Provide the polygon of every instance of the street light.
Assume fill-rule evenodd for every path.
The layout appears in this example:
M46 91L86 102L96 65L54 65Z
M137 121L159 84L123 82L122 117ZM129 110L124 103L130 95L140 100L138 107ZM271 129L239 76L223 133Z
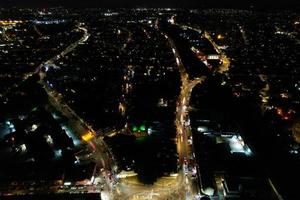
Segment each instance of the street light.
M93 133L90 132L86 133L86 134L82 136L82 139L87 142L91 140L94 136Z

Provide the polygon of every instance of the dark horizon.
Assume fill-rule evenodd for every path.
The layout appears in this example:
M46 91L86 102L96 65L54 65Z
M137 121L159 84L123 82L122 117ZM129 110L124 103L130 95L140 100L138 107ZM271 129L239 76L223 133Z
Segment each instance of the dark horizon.
M263 1L253 0L255 1L237 2L235 0L223 1L220 2L216 1L200 0L202 1L188 0L183 1L177 0L152 0L150 3L145 0L140 1L136 0L122 0L124 1L116 0L105 1L101 0L84 0L86 1L78 0L66 0L62 2L61 0L48 0L44 1L36 0L27 0L26 2L22 0L2 0L0 3L0 7L26 7L43 8L56 7L60 6L68 8L89 8L93 7L104 8L124 8L147 7L167 7L176 8L180 7L187 8L222 8L245 9L261 9L265 10L274 9L300 9L300 2L294 0L290 0L278 2L267 0Z

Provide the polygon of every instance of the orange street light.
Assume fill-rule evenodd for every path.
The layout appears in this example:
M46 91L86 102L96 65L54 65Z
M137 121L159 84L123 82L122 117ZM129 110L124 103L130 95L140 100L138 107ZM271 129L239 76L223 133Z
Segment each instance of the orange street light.
M93 133L90 132L86 133L86 134L82 136L82 139L87 142L91 140L94 136Z

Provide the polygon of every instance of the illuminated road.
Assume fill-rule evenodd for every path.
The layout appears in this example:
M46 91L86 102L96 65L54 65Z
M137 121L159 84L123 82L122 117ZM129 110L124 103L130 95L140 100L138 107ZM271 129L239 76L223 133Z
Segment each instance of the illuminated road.
M204 81L206 77L201 77L198 81L194 80L189 82L185 84L183 83L183 87L181 91L181 108L180 105L177 111L177 120L181 120L177 122L177 129L180 131L178 132L184 134L184 132L186 133L184 137L183 136L183 140L187 139L188 137L192 135L191 130L191 128L189 124L185 127L185 131L183 131L184 127L184 123L185 123L190 120L188 118L188 113L182 113L182 109L184 108L188 108L188 103L186 102L189 102L190 94L194 86ZM229 69L230 65L230 61L225 54L221 51L219 47L213 40L210 36L208 32L205 31L204 34L198 29L193 28L189 26L184 26L184 28L187 28L195 31L204 36L213 46L215 50L220 56L221 64L216 70L218 73L227 75L226 74L226 73ZM224 199L224 190L222 182L220 177L216 177L216 183L219 199ZM186 141L184 141L184 149L188 146ZM200 172L198 172L200 177L199 178L201 179L201 176ZM182 29L183 27L177 24L175 25L180 26ZM203 192L202 191L203 187L199 191ZM201 184L201 180L200 180L199 179L200 184ZM180 145L180 149L181 147L183 145ZM192 154L188 154L186 155L190 155ZM199 170L198 165L197 168ZM202 187L201 185L199 186Z
M190 80L174 43L166 34L165 36L169 42L173 52L176 59L176 63L180 72L182 85L180 95L177 102L176 115L177 139L177 150L179 157L179 162L180 166L184 169L185 165L192 167L196 167L199 171L199 168L196 163L190 163L189 160L190 157L195 155L193 151L193 144L189 144L188 140L192 135L189 117L188 111L190 98L193 89L197 84L201 84L205 81L206 77L202 76L193 80ZM224 53L220 51L219 46L215 43L207 32L202 33L202 31L189 26L182 25L176 24L173 16L169 22L174 25L178 26L183 29L190 29L198 32L200 37L205 37L213 46L216 51L220 56L221 64L216 70L216 72L223 74L229 70L230 65L230 61ZM201 174L198 170L199 177L200 189L197 182L187 181L185 185L182 189L184 189L186 194L191 194L190 196L186 195L184 199L196 199L198 194L202 194L201 178ZM194 187L194 190L190 189Z
M168 41L174 55L178 69L181 79L181 91L177 101L175 123L177 131L176 141L177 145L177 150L179 161L180 169L178 173L176 188L174 190L174 194L170 196L170 198L174 197L175 191L182 191L179 193L177 193L177 199L187 200L198 199L199 197L198 195L200 191L196 178L191 178L191 173L188 169L189 167L193 168L198 166L195 166L195 162L191 163L189 159L194 156L192 144L189 144L189 139L192 135L191 128L189 122L188 108L191 94L193 89L197 84L201 84L207 78L204 76L202 76L193 80L190 80L177 49L175 44L173 40L164 33L162 31L161 33Z
M42 72L41 68L42 69L44 67L46 68L55 66L54 63L58 60L62 58L66 55L74 50L78 45L87 41L90 36L86 28L78 26L77 28L80 30L82 30L84 33L82 37L77 41L71 44L64 50L59 54L44 62L39 65L35 71L26 75L24 79L26 80L26 79L34 74L39 73L41 80L43 80L46 73Z
M183 192L177 189L180 188L178 184L183 182L179 182L176 180L183 178L183 174L178 174L177 176L171 177L164 177L160 178L152 185L146 185L142 184L138 181L136 176L124 179L121 179L119 184L117 186L119 193L119 195L115 196L115 199L122 200L144 200L146 199L161 200L171 199L176 200L181 199L182 194L180 194Z
M179 163L183 174L190 172L185 172L185 166L193 168L195 164L190 164L189 159L193 155L193 149L192 144L189 144L188 140L192 135L191 128L189 122L188 108L191 94L193 89L197 84L201 84L206 78L205 76L202 76L193 80L190 80L188 75L182 62L176 47L172 39L167 36L165 36L168 40L173 52L176 59L176 63L181 77L181 90L180 95L177 101L176 114L175 124L177 131L177 150L179 159ZM187 180L181 179L182 182L180 190L185 191L185 196L182 197L182 199L196 199L197 196L200 190L196 181L191 180L190 177L185 175Z
M68 125L74 132L79 139L80 139L85 135L90 132L94 137L97 133L94 131L90 125L89 125L72 110L67 104L62 101L61 96L61 95L50 89L44 85L44 88L48 95L50 105L54 107L57 111L61 112L64 116L68 118ZM101 137L96 137L98 138L93 137L88 142L91 148L91 150L95 154L99 155L100 154L99 158L101 158L101 166L109 171L111 167L112 168L114 161L113 162L113 157L110 153L107 146L106 145L103 141ZM96 158L99 156L95 156Z
M230 61L224 53L220 51L220 47L216 44L210 36L208 32L205 31L204 34L203 34L205 38L209 40L209 41L213 46L216 51L220 56L220 59L222 64L217 68L217 72L222 73L224 73L228 71L230 66ZM198 29L195 29L190 27L191 29L196 30Z
M213 46L216 52L220 55L220 59L222 64L216 69L217 72L222 74L228 71L230 66L230 61L225 54L221 51L219 46L216 44L207 31L204 31L203 35L202 32L202 31L193 27L188 26L184 25L180 25L174 22L173 23L173 24L178 26L182 28L183 29L189 29L199 33L201 35L205 37Z
M74 50L78 45L85 42L90 36L86 28L80 27L77 28L84 31L83 37L79 40L75 42L68 47L62 52L58 55L40 65L35 73L39 73L40 79L39 83L43 86L48 95L50 105L53 107L63 115L68 118L68 125L74 132L79 139L87 141L89 151L92 153L92 158L97 165L97 170L99 173L94 175L94 179L104 179L105 185L104 183L102 191L109 194L113 194L112 190L115 183L115 173L117 170L117 166L114 158L108 147L104 142L102 137L96 137L97 133L92 128L89 124L88 124L80 117L63 101L62 97L63 95L50 88L46 82L44 82L44 78L46 77L46 73L40 69L46 65L49 67L53 66L54 62L58 60ZM100 192L99 186L95 191L95 186L90 188L93 190L88 192ZM100 174L100 169L102 171Z
M59 60L62 57L74 50L78 45L79 44L86 41L89 37L90 36L86 28L78 26L77 25L77 29L83 31L84 33L82 37L77 41L71 44L59 54L42 63L33 71L26 74L24 74L22 81L21 81L18 83L16 83L9 88L7 88L6 92L1 95L4 96L8 94L12 89L17 88L29 78L33 76L34 74L38 74L41 71L42 67L49 66L53 66L55 61ZM41 79L43 79L43 75L45 74L40 74Z

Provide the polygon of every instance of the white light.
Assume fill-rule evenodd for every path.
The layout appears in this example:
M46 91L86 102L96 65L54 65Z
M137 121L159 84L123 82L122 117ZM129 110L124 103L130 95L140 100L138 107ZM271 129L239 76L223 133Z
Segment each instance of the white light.
M65 182L64 185L66 186L70 186L71 184L71 182Z
M91 183L93 183L95 179L95 177L93 175L91 178Z
M207 131L207 128L205 127L199 126L197 129L198 132L203 132Z
M179 66L180 62L179 59L180 58L176 57L176 62Z
M241 136L239 135L236 135L232 136L229 140L229 144L231 151L229 152L234 153L243 153L248 156L252 155L252 152L250 148L246 145L245 144Z
M44 136L45 138L47 143L51 145L53 144L53 140L51 136L50 135L46 135Z
M35 124L33 124L31 130L33 132L39 127Z
M27 148L25 144L21 144L23 145L20 145L21 151L24 152L28 149Z
M294 154L298 154L300 152L297 150L290 150L290 153Z
M214 193L214 189L209 187L208 187L204 189L203 193L209 196L212 196Z
M150 128L149 127L147 131L148 135L151 135L152 133L152 129Z
M195 174L197 173L197 168L195 166L192 170L192 173Z
M251 149L249 148L247 148L246 153L246 155L251 155L252 153Z
M243 152L244 148L243 150L243 145L239 142L231 142L230 145L233 151L236 152Z
M168 22L172 24L176 23L175 22L174 18L173 17L169 19Z

